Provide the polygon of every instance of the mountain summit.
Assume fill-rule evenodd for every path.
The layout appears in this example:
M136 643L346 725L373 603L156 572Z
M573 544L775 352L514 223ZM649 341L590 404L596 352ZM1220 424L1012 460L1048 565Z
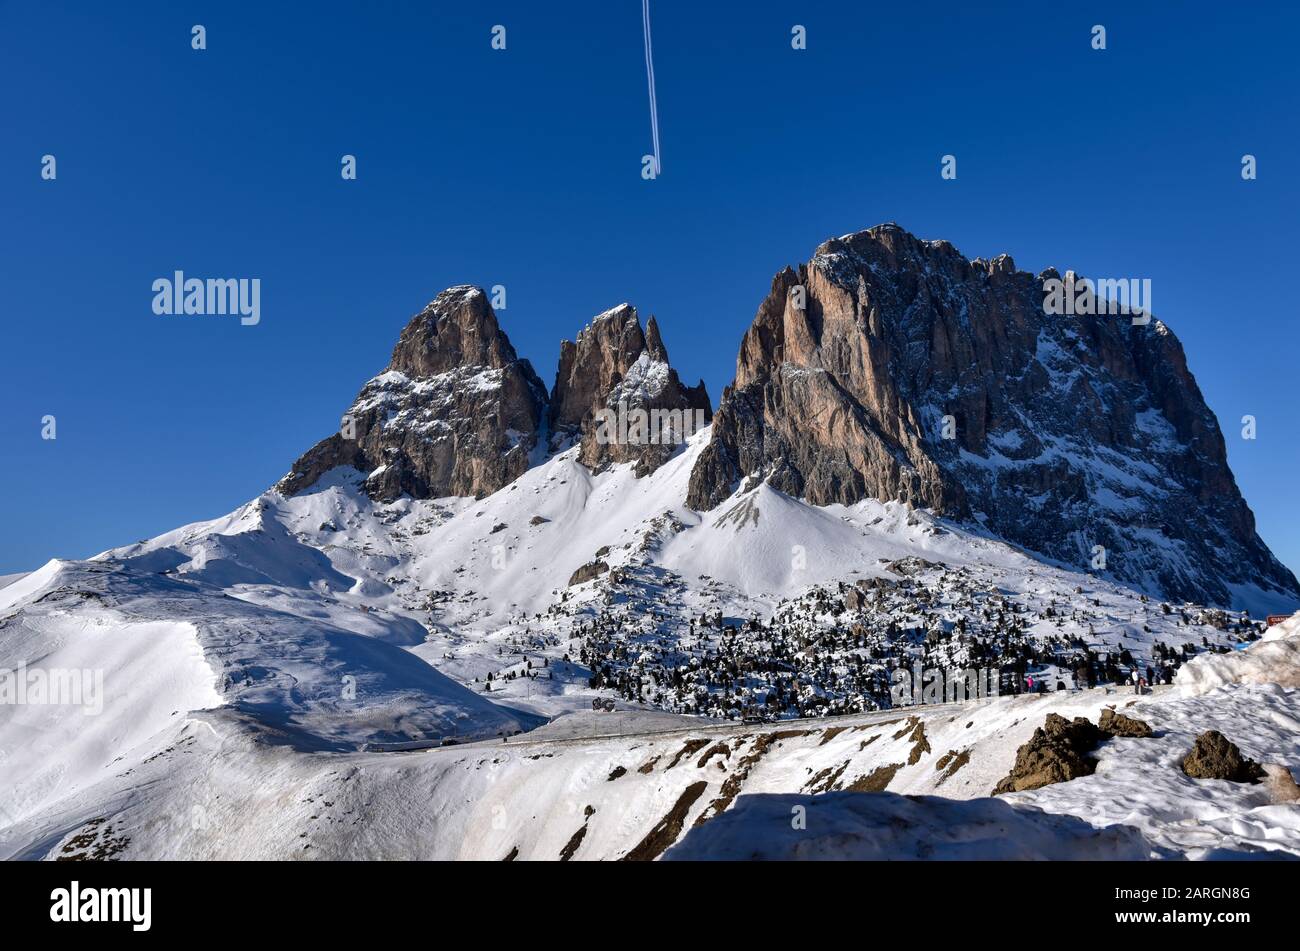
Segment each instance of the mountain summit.
M1153 317L1053 315L1043 306L1057 271L1019 272L1010 257L968 260L946 241L924 241L891 223L824 242L807 263L778 272L739 348L734 382L725 390L706 444L694 464L684 502L698 513L713 509L759 482L818 506L897 500L922 507L1074 570L1099 574L1165 597L1231 606L1253 592L1300 598L1300 584L1263 544L1227 463L1223 436L1188 367L1181 344L1165 324ZM712 408L703 384L684 387L673 368L654 317L643 327L634 306L622 304L597 316L571 341L562 341L554 388L549 395L529 362L517 356L481 288L458 286L442 292L403 329L387 370L365 384L337 432L306 453L276 488L292 497L338 466L360 470L367 495L377 500L489 495L515 482L529 467L576 444L578 461L592 473L627 462L644 478L678 453L680 440L628 439L625 418L603 431L601 421L636 414L708 421Z
M601 411L623 415L636 411L697 411L702 422L711 416L711 404L702 380L696 387L683 386L671 365L655 317L650 317L644 332L634 307L624 304L597 316L578 336L576 342L563 341L550 411L553 438L559 446L567 436L581 440L580 460L590 468L633 461L640 476L653 471L675 452L676 446L673 440L632 443L600 439L596 415Z
M574 342L563 340L554 391L549 395L527 359L519 359L481 287L457 286L443 291L405 325L386 370L366 383L343 417L341 428L300 457L276 488L288 497L304 492L334 467L351 467L366 475L365 492L377 501L392 501L404 494L420 499L456 496L482 498L514 482L547 447L542 437L549 430L551 448L558 451L578 440L583 464L594 471L614 463L635 462L638 476L651 473L677 450L680 441L630 443L598 439L598 412L662 411L696 413L706 422L712 409L704 384L686 388L671 365L654 317L643 331L636 309L626 303L595 317Z
M806 264L779 272L741 344L734 383L724 392L708 445L692 473L688 504L708 511L729 497L743 476L758 476L783 492L819 504L896 499L931 508L1080 571L1094 570L1165 596L1229 604L1238 586L1298 594L1296 578L1266 548L1228 467L1223 437L1197 386L1176 336L1158 319L1136 324L1127 316L1052 316L1044 312L1045 283L1059 274L1018 272L1011 258L966 260L949 242L920 240L896 225L887 224L824 242Z
M390 501L405 493L417 498L488 495L510 483L527 469L545 415L547 392L528 361L518 358L481 288L458 286L443 291L407 324L400 337L386 371L367 382L343 418L341 429L305 453L276 487L285 495L294 495L315 484L324 473L345 465L367 474L366 491L373 499Z

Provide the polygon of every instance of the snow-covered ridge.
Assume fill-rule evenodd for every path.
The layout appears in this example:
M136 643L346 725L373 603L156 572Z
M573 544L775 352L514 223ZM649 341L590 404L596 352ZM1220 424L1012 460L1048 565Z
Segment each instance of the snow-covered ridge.
M783 857L1220 858L1300 852L1295 805L1277 801L1269 787L1189 779L1176 766L1195 734L1261 704L1271 713L1234 736L1249 756L1298 768L1292 726L1300 707L1297 690L1236 687L1255 692L1189 701L1162 695L1128 706L1129 698L1103 691L1003 698L990 702L761 727L621 715L579 714L511 741L397 754L337 754L325 759L254 741L221 715L197 714L177 723L160 754L64 799L56 810L0 827L0 857L79 854L87 840L121 858L242 858L560 860ZM1096 775L1031 792L988 799L992 787L1048 712L1096 719L1107 704L1159 726L1155 739L1113 739L1103 746ZM809 814L808 836L789 835L795 806ZM898 837L900 822L929 832ZM994 835L997 825L1018 829L1016 836Z

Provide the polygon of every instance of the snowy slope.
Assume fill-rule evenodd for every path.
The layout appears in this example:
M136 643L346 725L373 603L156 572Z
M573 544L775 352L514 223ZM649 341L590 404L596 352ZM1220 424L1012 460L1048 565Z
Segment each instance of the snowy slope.
M649 477L638 479L627 464L592 474L568 449L486 498L374 502L359 489L366 474L340 468L292 499L271 491L231 513L81 562L53 562L0 588L0 668L35 666L103 672L105 704L93 717L73 707L0 707L0 854L35 858L83 849L127 857L391 857L578 858L658 857L697 823L724 814L741 794L810 796L862 786L960 799L987 796L1048 710L1092 716L1118 698L1101 690L885 713L832 696L871 649L851 643L841 652L816 636L790 656L801 712L854 711L859 716L755 726L682 718L663 711L688 709L735 715L726 682L701 681L694 701L664 679L678 663L699 673L725 648L747 658L771 653L776 638L860 627L878 637L888 623L907 633L907 651L932 650L925 632L982 631L1013 618L1017 643L1080 644L1153 662L1156 644L1227 649L1246 629L1238 618L1188 605L1160 606L1121 586L1057 567L897 502L814 507L760 484L745 486L703 517L682 504L706 430ZM1254 831L1232 831L1232 849L1299 849L1293 828L1252 793L1225 797L1213 813L1196 791L1170 779L1153 802L1108 817L1140 830L1097 839L1075 825L1018 814L1028 837L1079 832L1076 853L1127 855L1137 841L1150 854L1207 854L1203 835L1182 833L1180 824L1246 821ZM1169 739L1153 741L1141 769L1161 768L1199 723L1249 716L1250 702L1270 705L1270 720L1254 729L1224 728L1249 751L1296 769L1283 735L1297 701L1274 664L1265 696L1168 709ZM649 688L619 694L617 715L575 714L614 687L592 688L591 651ZM1006 801L1088 819L1094 798L1047 791ZM468 744L416 753L361 752L368 745L445 740ZM1147 789L1145 776L1115 769L1113 780ZM980 806L959 818L981 829L992 812ZM934 655L960 666L965 656L954 642ZM914 754L916 723L923 723L929 749ZM864 582L869 596L852 608L846 599ZM1245 656L1205 653L1205 666ZM715 615L732 626L707 630L702 618ZM846 823L883 814L851 808Z
M54 562L27 577L44 582L37 590L50 597L50 608L6 616L0 624L0 669L31 684L49 681L61 672L71 676L77 693L46 697L57 702L0 703L0 769L6 780L0 793L0 818L13 821L101 779L118 762L140 749L146 756L157 749L151 741L186 712L221 705L222 699L213 688L213 677L191 625L178 620L130 621L94 603L78 604L75 611L59 599L57 586L68 581L68 570Z
M866 795L835 791L820 796L762 795L742 797L730 812L694 830L664 857L668 860L688 861L929 860L1140 860L1150 857L1150 847L1135 830L1120 825L1099 829L1082 819L1014 807L1001 800L983 799L963 802L939 797L903 797L885 793Z
M272 741L300 749L355 749L367 743L438 737L471 738L517 732L541 720L500 706L447 678L404 649L330 623L257 606L206 586L100 559L94 562L53 562L7 590L6 612L0 619L0 669L25 679L75 676L85 682L75 701L0 703L0 774L0 817L12 821L71 794L108 773L138 763L166 747L165 732L187 713L223 705Z
M20 580L25 577L29 573L16 573L12 574L0 575L0 589L7 587L15 582Z
M1148 718L1162 732L1148 740L1115 739L1104 744L1097 775L1033 792L987 799L1021 744L1050 711L1096 718L1103 706L1128 699L1103 691L998 699L992 703L937 707L756 729L735 724L694 726L683 717L675 730L659 716L618 724L627 735L586 737L601 721L509 740L403 754L309 755L251 739L221 708L176 724L167 747L156 759L62 801L58 807L0 831L0 856L77 855L88 836L122 858L453 858L525 860L659 858L683 839L683 856L727 857L742 848L772 856L829 857L845 844L826 841L827 825L893 828L910 821L927 835L874 838L873 857L932 858L967 856L992 843L996 823L1019 832L983 856L1062 858L1216 858L1300 852L1299 806L1271 801L1269 788L1189 779L1176 768L1194 733L1212 726L1228 729L1247 754L1300 773L1293 721L1300 713L1300 691L1251 687L1238 700L1188 701L1166 692L1125 711ZM808 835L790 837L791 805L808 806ZM1240 715L1263 702L1270 714L1245 730ZM854 846L834 857L864 854ZM875 800L854 805L845 796Z
M1041 625L1045 634L1062 637L1089 635L1097 645L1120 644L1138 649L1159 639L1176 645L1218 632L1180 625L1120 586L1041 563L1001 542L972 534L899 503L862 502L853 506L814 507L762 485L738 491L730 501L701 516L683 505L695 458L710 435L706 429L650 477L638 479L627 464L594 475L577 462L574 448L531 469L505 489L483 499L411 500L377 505L360 491L361 473L339 468L306 493L286 500L272 491L227 517L191 526L100 556L130 567L211 585L240 600L332 624L409 649L453 677L470 682L496 671L504 642L538 636L564 639L581 620L529 623L535 616L608 597L609 575L591 584L567 588L574 571L598 560L612 568L649 569L664 607L684 623L686 614L717 608L729 616L772 615L779 603L819 585L892 575L886 565L911 556L978 574L980 581L1030 605L1072 600L1080 587L1097 603L1090 619Z
M1268 683L1220 689L1196 698L1167 697L1134 705L1123 712L1145 719L1157 733L1153 739L1116 738L1104 744L1096 774L1038 790L1010 795L1006 799L1058 813L1079 815L1100 826L1123 824L1143 830L1151 841L1193 859L1224 858L1275 852L1300 856L1300 804L1277 797L1270 785L1191 779L1179 767L1197 735L1212 728L1225 733L1250 759L1281 767L1292 779L1300 774L1300 690Z

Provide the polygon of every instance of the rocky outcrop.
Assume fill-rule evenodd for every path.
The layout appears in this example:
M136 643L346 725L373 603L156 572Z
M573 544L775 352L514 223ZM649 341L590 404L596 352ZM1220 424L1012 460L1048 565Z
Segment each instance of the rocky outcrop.
M553 449L575 440L580 443L580 462L596 471L610 464L634 462L638 477L654 471L676 451L683 440L711 419L711 404L702 381L695 387L684 387L670 363L656 321L652 316L643 332L635 307L623 304L594 318L574 341L563 341L549 415Z
M1192 749L1182 761L1183 772L1190 777L1201 779L1220 779L1243 783L1258 783L1266 777L1265 770L1256 762L1244 756L1238 747L1218 731L1210 730L1197 736Z
M609 565L603 561L597 560L581 566L573 572L566 586L570 587L587 582L609 571Z
M1009 257L967 260L947 241L921 241L892 223L824 242L806 265L778 273L740 347L734 381L723 394L708 444L692 472L687 504L704 511L727 499L743 477L760 475L777 489L817 504L897 499L931 508L1053 559L1173 598L1229 605L1235 584L1252 584L1300 598L1300 584L1263 544L1226 462L1224 439L1187 366L1181 345L1165 325L1152 317L1135 325L1129 316L1050 316L1044 313L1045 282L1060 275L1019 272Z
M1143 720L1116 713L1112 708L1104 708L1100 714L1098 724L1100 730L1113 736L1120 736L1134 738L1149 738L1153 736L1153 731L1149 724Z
M1300 785L1295 780L1290 771L1286 766L1279 764L1264 764L1262 768L1266 777L1265 782L1270 801L1275 804L1283 804L1300 802Z
M1044 726L1037 729L1030 740L1017 750L1016 760L1011 772L998 783L994 790L994 795L1035 789L1093 774L1097 764L1090 755L1107 736L1086 718L1077 717L1070 721L1056 713L1048 713Z
M546 390L528 362L518 358L481 289L462 285L442 292L403 329L387 370L367 383L345 415L340 430L305 453L276 487L287 496L303 492L331 469L348 465L366 474L365 491L377 500L390 501L405 493L420 499L453 495L482 497L503 487L522 474L538 441L546 409Z

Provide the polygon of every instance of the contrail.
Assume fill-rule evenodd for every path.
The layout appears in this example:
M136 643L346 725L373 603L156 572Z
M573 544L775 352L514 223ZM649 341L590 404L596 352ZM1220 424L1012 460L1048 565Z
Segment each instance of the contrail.
M661 170L659 135L652 49L649 0L642 0L643 10L643 23L645 42L645 49L649 96L655 173L657 177Z

